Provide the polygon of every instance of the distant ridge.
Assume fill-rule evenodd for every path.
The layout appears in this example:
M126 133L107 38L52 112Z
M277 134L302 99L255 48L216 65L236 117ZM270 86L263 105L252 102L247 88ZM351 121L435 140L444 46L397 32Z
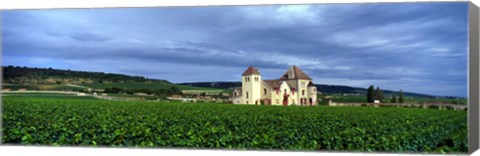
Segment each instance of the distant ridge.
M94 72L67 70L60 69L44 68L27 67L13 66L2 66L3 78L3 83L24 84L66 84L93 83L122 82L140 82L155 81L159 81L171 83L165 80L152 79L146 78L142 76L131 76L122 74L118 74L98 72Z

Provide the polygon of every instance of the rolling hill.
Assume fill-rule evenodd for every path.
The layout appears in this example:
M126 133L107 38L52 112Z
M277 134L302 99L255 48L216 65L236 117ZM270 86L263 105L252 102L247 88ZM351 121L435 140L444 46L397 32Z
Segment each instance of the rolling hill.
M70 84L93 83L123 82L139 82L154 81L169 82L165 80L160 80L150 79L140 76L132 76L120 74L107 73L99 72L94 72L78 71L66 70L47 68L33 68L29 67L9 66L2 66L3 74L3 83L20 84Z
M132 76L120 74L97 72L77 71L46 68L37 68L13 66L2 66L3 76L2 88L14 90L22 89L33 90L82 90L86 88L102 90L106 88L118 87L128 89L167 89L173 86L181 90L190 90L201 91L205 90L209 91L216 90L223 93L225 89L217 89L209 87L194 87L174 84L164 80L146 78L142 76Z

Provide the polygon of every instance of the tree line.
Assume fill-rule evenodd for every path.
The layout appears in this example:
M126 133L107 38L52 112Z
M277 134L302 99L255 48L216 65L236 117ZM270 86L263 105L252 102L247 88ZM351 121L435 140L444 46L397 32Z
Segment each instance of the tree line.
M375 90L375 87L372 85L370 85L367 91L367 101L371 103L375 102L375 100L377 100L384 103L388 101L389 100L384 97L384 92L378 86ZM400 90L399 93L398 98L394 95L392 96L389 102L394 103L403 103L404 101L404 95L402 90Z
M95 83L120 82L136 82L159 81L167 81L163 80L155 80L151 79L141 76L132 76L120 74L97 72L73 71L68 69L66 70L47 68L37 68L14 66L2 66L4 82L9 83L29 83L27 84L36 83L48 84L51 83L58 84L62 84L66 82L81 82L86 81ZM55 79L55 81L53 82L48 81L47 79Z

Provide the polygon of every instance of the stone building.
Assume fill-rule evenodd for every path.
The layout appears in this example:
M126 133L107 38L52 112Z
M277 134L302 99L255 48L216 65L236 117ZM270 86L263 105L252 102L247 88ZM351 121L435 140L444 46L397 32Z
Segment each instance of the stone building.
M285 105L283 106L292 105L317 105L317 88L313 83L311 78L307 75L299 68L295 66L290 67L285 74L278 79L274 80L263 80L259 70L251 66L242 74L242 87L235 88L232 97L232 102L235 104L244 104Z

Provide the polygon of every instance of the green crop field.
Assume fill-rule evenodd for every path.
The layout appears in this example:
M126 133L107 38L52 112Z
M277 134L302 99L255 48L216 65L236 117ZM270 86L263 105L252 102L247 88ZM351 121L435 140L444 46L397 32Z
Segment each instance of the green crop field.
M13 93L2 93L2 96L7 96L24 97L33 97L31 96L40 97L60 97L75 98L79 98L82 96L72 96L72 94L58 93L46 93L38 92L40 93L34 92L15 92ZM92 97L87 97L90 98Z
M398 108L347 107L336 107L318 106L310 107L292 106L288 107L274 106L211 104L164 103L140 101L111 101L88 98L76 98L39 96L35 97L26 97L4 96L3 101L3 134L2 142L6 144L47 145L63 146L73 145L96 146L161 147L243 149L288 150L330 150L408 152L434 152L467 153L467 113L463 111Z
M132 88L139 89L143 88L150 89L168 89L173 86L177 86L180 90L199 91L215 92L222 93L228 93L231 91L227 89L222 89L202 87L195 87L183 85L178 85L162 82L129 82L125 83L88 83L78 85L83 87L72 86L64 85L46 84L24 85L20 85L16 84L10 85L3 85L3 89L17 90L21 89L34 90L81 90L85 87L95 89L102 89L114 87L119 87L129 89L134 89Z
M198 87L194 87L182 85L176 85L168 83L162 82L130 82L126 83L95 83L81 84L84 86L89 87L95 89L102 89L110 87L120 87L129 89L134 88L138 88L157 89L168 89L173 86L175 86L182 90L223 90L221 89L212 88Z

